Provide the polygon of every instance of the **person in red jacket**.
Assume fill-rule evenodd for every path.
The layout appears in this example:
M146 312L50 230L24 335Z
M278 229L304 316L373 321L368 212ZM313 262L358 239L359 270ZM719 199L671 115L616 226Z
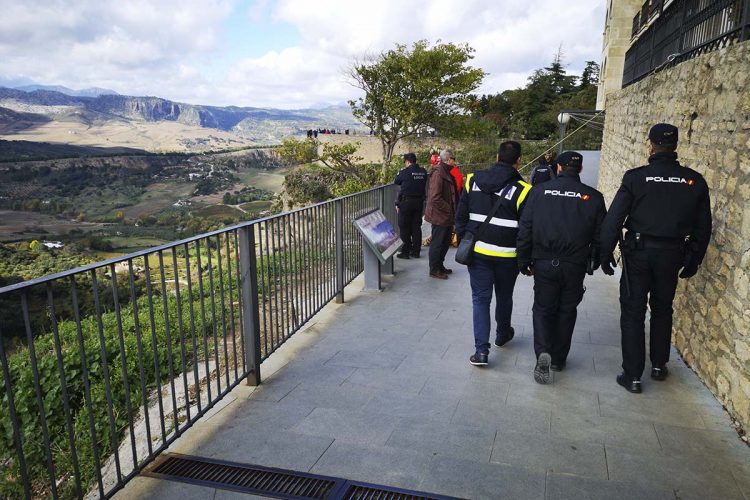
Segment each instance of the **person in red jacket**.
M453 164L451 169L449 173L455 180L457 188L456 194L457 196L457 203L460 196L464 178L462 173L455 163Z
M440 162L440 158L437 152L438 151L432 150L430 161L431 166L435 166Z

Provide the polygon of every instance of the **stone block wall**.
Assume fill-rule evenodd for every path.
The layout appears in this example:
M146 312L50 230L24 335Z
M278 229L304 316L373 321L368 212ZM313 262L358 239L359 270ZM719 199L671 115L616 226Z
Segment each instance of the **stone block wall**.
M647 133L653 123L666 122L679 126L680 139L678 154L681 163L700 172L709 184L714 225L712 238L704 263L696 276L688 280L680 280L675 305L674 342L683 357L746 430L750 432L750 42L744 42L685 62L656 74L608 96L599 181L599 187L610 204L626 170L647 163Z

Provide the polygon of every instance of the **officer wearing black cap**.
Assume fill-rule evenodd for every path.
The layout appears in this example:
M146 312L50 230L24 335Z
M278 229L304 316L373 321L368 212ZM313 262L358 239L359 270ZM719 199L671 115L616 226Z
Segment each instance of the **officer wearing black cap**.
M583 280L588 268L591 274L598 267L599 239L601 226L606 213L603 194L579 180L583 166L581 153L567 150L557 158L556 177L532 189L519 223L518 244L518 265L521 273L534 277L533 325L534 329L534 347L537 358L534 377L538 383L546 384L551 381L550 370L561 371L565 367L577 316L577 305L581 302L584 292Z
M403 243L401 250L397 255L398 258L407 259L411 257L419 258L420 254L422 234L421 229L427 178L427 171L418 165L415 153L407 153L403 155L405 166L396 176L394 183L401 186L396 202L398 213L399 232Z
M672 306L678 279L694 277L705 255L711 234L712 221L708 186L700 173L681 165L677 160L678 129L673 125L661 123L652 127L649 133L648 164L626 172L603 224L601 240L602 270L609 275L614 274L612 252L620 239L623 267L620 288L623 371L617 378L618 383L631 393L641 393L641 378L645 365L645 317L647 302L650 307L650 343L651 379L664 380L668 373L666 365L669 358L672 328ZM621 231L624 225L626 232L623 240Z

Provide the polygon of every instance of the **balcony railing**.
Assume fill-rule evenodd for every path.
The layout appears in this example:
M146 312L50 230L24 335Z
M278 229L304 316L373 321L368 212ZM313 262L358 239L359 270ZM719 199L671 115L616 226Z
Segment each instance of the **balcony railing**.
M626 54L623 75L623 87L640 80L654 71L697 56L703 53L721 48L734 43L750 39L750 0L674 0L665 7L663 0L652 0L645 3L640 12L633 18L633 37L638 37Z
M264 219L248 222L136 253L0 289L0 367L0 495L4 498L81 498L88 494L105 498L110 497L242 381L259 384L261 363L332 299L343 301L344 287L363 271L362 239L350 222L358 215L379 207L394 222L394 186L385 186Z

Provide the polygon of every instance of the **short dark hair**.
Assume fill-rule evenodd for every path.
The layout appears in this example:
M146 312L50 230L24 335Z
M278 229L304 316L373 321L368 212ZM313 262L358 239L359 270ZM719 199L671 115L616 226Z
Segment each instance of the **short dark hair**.
M501 161L505 163L514 164L520 158L521 154L521 144L515 141L506 141L501 144L498 149L498 156Z
M651 143L654 153L668 153L675 152L677 148L677 144L666 144L658 145L660 144Z
M413 153L407 153L403 155L403 159L408 162L412 163L416 163L417 161L416 155Z
M582 170L582 166L578 166L568 165L570 166L559 165L562 167L562 171L567 172L579 174Z

